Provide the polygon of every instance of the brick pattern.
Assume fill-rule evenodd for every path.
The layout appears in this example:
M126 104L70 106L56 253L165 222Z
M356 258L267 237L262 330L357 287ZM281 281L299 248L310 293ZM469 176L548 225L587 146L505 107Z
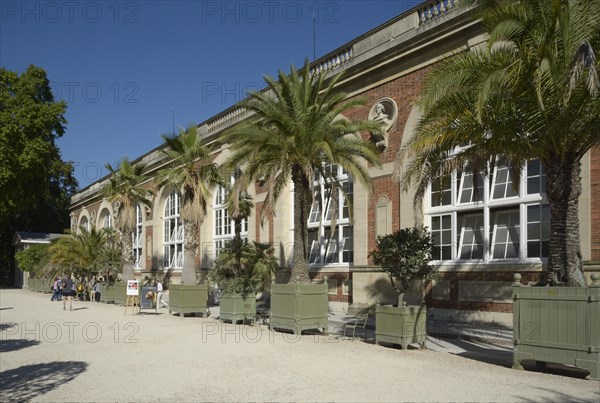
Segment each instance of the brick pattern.
M343 291L342 289L344 281L351 279L351 273L331 273L322 272L318 273L310 273L310 279L314 281L314 280L323 281L326 276L329 280L336 279L337 281L337 287L336 294L328 294L329 301L334 302L339 302L352 303L352 295L343 295Z
M500 302L485 302L459 301L458 290L459 281L501 281L512 282L515 271L509 271L505 272L462 272L440 273L440 280L450 281L450 300L438 300L433 298L432 293L432 285L430 282L426 287L426 302L428 307L441 309L472 310L507 313L512 313L512 303ZM521 283L525 284L539 280L540 272L519 272L522 276Z

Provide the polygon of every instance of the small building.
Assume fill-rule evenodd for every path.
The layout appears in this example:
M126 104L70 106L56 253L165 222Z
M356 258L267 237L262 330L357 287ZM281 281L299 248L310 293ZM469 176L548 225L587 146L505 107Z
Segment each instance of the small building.
M50 244L53 240L62 236L64 234L51 233L29 232L16 232L13 241L15 253L28 248L32 245L39 244ZM29 273L24 272L20 270L16 261L14 262L14 286L20 288L27 288L28 286Z

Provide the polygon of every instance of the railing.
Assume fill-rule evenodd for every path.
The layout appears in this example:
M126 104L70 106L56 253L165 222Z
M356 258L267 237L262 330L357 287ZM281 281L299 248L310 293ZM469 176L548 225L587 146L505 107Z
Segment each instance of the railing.
M458 7L459 0L435 0L429 2L425 4L417 10L419 17L419 26L420 26L428 22L436 20L446 15Z
M352 59L353 55L353 47L349 47L327 59L322 61L316 66L311 69L311 75L326 72L332 71L338 68L343 64L347 63Z
M207 122L207 127L209 131L210 131L234 119L239 117L245 113L247 109L239 107L228 113L208 123Z

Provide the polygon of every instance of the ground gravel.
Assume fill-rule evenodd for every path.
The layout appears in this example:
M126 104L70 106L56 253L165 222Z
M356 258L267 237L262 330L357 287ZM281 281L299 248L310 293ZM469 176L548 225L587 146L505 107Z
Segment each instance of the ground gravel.
M212 318L169 316L164 309L159 315L147 311L141 315L124 314L124 307L90 302L74 302L74 311L63 311L61 302L49 302L50 296L24 290L0 289L0 401L313 401L360 402L381 401L391 402L406 401L539 401L600 402L600 382L529 371L520 371L454 355L426 350L403 350L344 339L334 335L295 335L269 331L266 326L224 325Z

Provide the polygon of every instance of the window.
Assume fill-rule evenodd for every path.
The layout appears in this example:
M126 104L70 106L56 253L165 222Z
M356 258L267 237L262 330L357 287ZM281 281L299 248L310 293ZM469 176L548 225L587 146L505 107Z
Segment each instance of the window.
M460 180L458 196L458 203L466 203L479 202L483 200L482 197L484 192L483 189L483 175L480 173L477 174L477 187L475 188L474 180L474 176L472 170L468 166L460 175Z
M141 206L138 204L136 207L136 225L134 233L133 232L132 237L133 243L132 244L134 263L134 267L139 270L142 266L142 221L143 219Z
M350 221L350 205L353 199L353 185L350 176L340 167L329 165L325 169L326 173L335 177L341 186L333 188L328 184L329 179L324 179L316 169L313 178L313 201L308 220L309 264L317 265L340 264L353 264L353 231ZM332 232L332 221L335 213L336 230Z
M87 217L84 216L81 220L79 225L80 229L81 227L84 228L89 231L91 230L91 227L90 222Z
M433 246L432 251L432 256L433 260L448 260L452 258L452 246L451 242L452 238L451 231L451 215L431 216L431 233Z
M173 191L168 197L165 203L164 214L164 224L163 243L164 247L163 264L164 268L183 268L183 250L184 228L180 218L180 210L181 202L179 193Z
M501 199L511 197L518 196L518 193L515 189L513 183L512 172L513 166L505 160L501 158L497 158L496 160L492 177L492 199Z
M493 218L492 237L492 259L511 259L518 258L519 254L519 231L520 227L519 210L508 210L506 211L500 211L492 213Z
M527 208L527 257L534 258L547 257L549 253L550 223L550 209L549 205L529 205Z
M104 208L106 209L103 209L100 215L101 218L102 228L112 228L113 224L112 223L112 217L108 209Z
M459 240L458 259L465 260L475 260L482 259L484 250L483 241L484 243L483 230L483 214L470 214L459 216L459 224L458 226L460 235Z
M233 220L230 218L227 207L227 202L228 192L225 187L219 186L216 191L214 206L214 215L215 219L214 224L214 232L215 252L218 257L219 252L225 245L226 241L233 239L235 230ZM241 234L242 238L247 238L248 232L248 219L242 219L241 224ZM233 174L230 179L230 183L233 185L238 174Z
M451 176L449 175L435 177L431 185L431 207L450 205L451 203L452 189Z
M453 174L458 180L445 182L437 178L430 184L429 195L431 202L425 209L426 222L431 232L433 244L432 260L443 261L451 260L465 262L513 261L517 260L535 262L539 262L548 257L550 232L550 214L545 193L545 174L542 164L538 161L528 161L521 174L523 192L516 191L513 181L514 170L511 164L502 157L490 162L490 175L486 176L479 172L476 181L469 166ZM456 197L448 196L448 191Z
M546 175L543 166L539 160L528 161L527 168L527 174L526 178L527 182L527 193L528 195L532 194L545 193L546 189Z

